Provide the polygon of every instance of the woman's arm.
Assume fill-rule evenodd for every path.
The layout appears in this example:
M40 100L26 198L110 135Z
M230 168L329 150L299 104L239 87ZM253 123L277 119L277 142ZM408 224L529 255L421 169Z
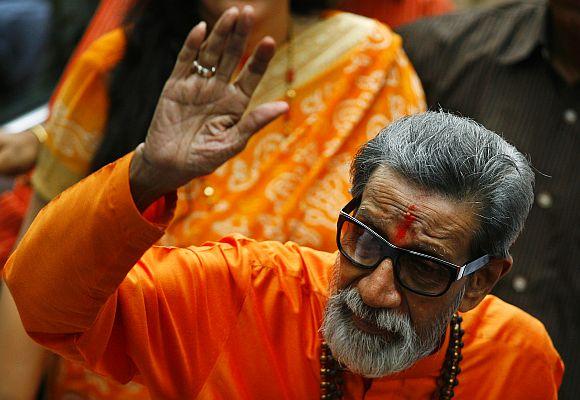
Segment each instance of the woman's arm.
M40 137L31 130L27 130L22 132L13 134L4 133L0 130L0 175L9 176L13 176L27 172L33 167L39 151L40 143ZM36 129L44 129L40 127Z
M25 331L12 296L3 282L0 291L0 399L21 400L31 400L35 398L42 377L45 364L49 356L49 352L33 341ZM31 199L16 243L18 243L38 213L47 203L35 193Z

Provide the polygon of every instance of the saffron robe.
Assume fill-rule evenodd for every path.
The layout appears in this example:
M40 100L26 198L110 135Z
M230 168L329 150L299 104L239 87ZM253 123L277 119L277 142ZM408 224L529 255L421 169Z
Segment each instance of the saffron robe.
M146 219L136 209L130 193L128 171L132 154L86 178L64 193L40 213L18 248L7 263L5 279L14 297L26 329L35 340L64 356L123 382L134 378L147 386L153 398L174 399L194 398L207 399L314 399L320 395L319 330L328 293L329 275L337 254L318 251L292 243L259 242L237 235L198 247L155 247L172 215L175 193L154 204ZM542 324L522 311L489 295L473 310L464 314L465 344L456 394L459 399L556 399L563 372L563 364ZM345 372L345 399L428 399L434 392L449 338L448 332L441 349L397 375L366 381L360 376Z
M273 100L284 99L287 88L286 75L290 66L295 70L293 88L296 92L289 115L279 118L256 134L243 151L213 174L186 185L178 191L178 201L174 219L161 240L165 245L184 245L219 239L232 231L258 239L290 240L324 250L333 250L334 210L346 203L349 196L348 168L350 160L358 147L396 118L424 110L424 97L420 82L402 50L401 40L382 24L366 18L345 13L328 13L322 18L294 18L293 60L289 61L287 44L279 47L252 99L252 106ZM122 29L116 29L98 40L73 64L54 104L54 108L46 127L49 136L41 151L33 179L34 190L40 197L49 200L88 174L91 160L102 139L108 116L108 88L110 73L123 55L127 39ZM126 391L71 363L62 363L56 382L55 398L73 394L84 397L125 400L146 398L133 385Z

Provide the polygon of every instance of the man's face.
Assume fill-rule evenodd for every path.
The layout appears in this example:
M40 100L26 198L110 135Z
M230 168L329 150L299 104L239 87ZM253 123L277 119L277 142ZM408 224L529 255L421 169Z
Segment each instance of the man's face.
M351 264L344 256L340 255L337 261L323 327L323 334L335 357L346 365L354 372L370 377L387 375L406 369L419 359L432 353L438 346L451 316L458 309L465 287L465 278L453 283L448 291L440 297L428 297L416 294L401 287L396 280L391 259L384 259L375 270L363 270ZM473 233L477 227L474 209L468 204L460 203L420 189L386 168L379 168L370 179L355 217L386 239L397 246L427 254L461 265L471 261L469 250Z

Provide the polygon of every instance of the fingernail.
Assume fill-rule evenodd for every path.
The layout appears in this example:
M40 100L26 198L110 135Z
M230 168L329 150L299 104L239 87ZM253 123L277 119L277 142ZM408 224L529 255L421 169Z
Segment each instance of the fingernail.
M206 26L206 22L204 21L200 21L202 22L199 22L197 26L199 27L203 27L204 29Z

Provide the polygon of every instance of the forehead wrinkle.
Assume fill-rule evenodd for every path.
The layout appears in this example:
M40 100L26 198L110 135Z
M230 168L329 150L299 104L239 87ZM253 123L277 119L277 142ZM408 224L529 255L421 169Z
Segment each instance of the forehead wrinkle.
M393 208L395 208L396 212L387 211L382 208L377 207L370 202L362 202L358 210L359 216L378 229L380 229L379 233L392 243L392 234L401 218L408 212L417 217L416 220L411 223L408 230L419 240L415 240L410 244L420 245L432 254L442 257L451 255L453 253L446 246L442 246L429 240L423 240L420 238L429 238L430 234L425 232L425 227L422 222L429 216L425 213L417 210L411 210L396 203ZM440 236L445 239L446 235L443 234ZM381 217L376 217L381 214Z
M477 221L473 204L460 202L454 199L449 199L440 194L429 192L415 185L409 184L395 175L394 183L402 186L402 191L388 181L376 180L375 184L369 185L358 210L363 210L363 215L375 226L387 234L387 238L391 239L398 223L404 220L408 212L414 219L409 226L409 231L415 239L409 242L409 246L421 246L427 251L450 261L454 258L468 256L460 253L469 249ZM468 218L458 218L459 214ZM466 244L465 237L469 238Z
M456 213L469 213L469 218L465 221L461 219L453 218L453 215L443 215L447 213L437 210L425 204L420 207L415 213L416 219L423 222L422 226L425 228L425 232L431 237L438 239L445 239L458 233L458 231L464 233L469 232L473 232L474 215L469 208L459 204ZM442 218L446 218L447 223L443 224L439 224L434 221L438 215ZM425 209L432 212L432 215L424 211Z

